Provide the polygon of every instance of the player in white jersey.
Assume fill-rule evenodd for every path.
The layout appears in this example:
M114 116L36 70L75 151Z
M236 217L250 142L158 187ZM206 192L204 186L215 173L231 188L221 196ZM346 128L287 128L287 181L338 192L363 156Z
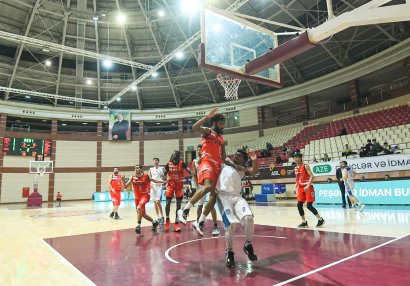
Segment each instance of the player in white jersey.
M354 208L357 210L362 211L365 206L365 205L360 203L359 199L355 196L353 194L354 184L354 180L353 178L356 174L347 163L346 161L341 161L339 165L342 171L342 177L340 180L344 182L345 188L348 198L351 202L352 204L352 208Z
M150 193L151 198L154 202L156 213L158 217L158 219L160 219L161 224L164 224L164 219L162 207L161 202L161 198L163 186L164 185L151 182L151 195ZM153 160L154 166L149 169L149 173L148 174L150 179L158 180L159 181L164 179L165 177L164 173L165 171L164 167L159 166L159 158L153 158Z
M199 144L196 149L197 153L197 158L193 160L193 173L192 180L194 181L195 185L196 191L198 191L202 190L203 186L198 184L198 179L197 174L198 166L199 162L198 162L201 156L202 146L203 145ZM204 196L198 201L197 216L197 220L193 222L192 226L196 229L201 236L203 236L203 228L198 222L202 213L204 203L207 197L209 197L209 194L208 194ZM217 222L217 215L214 207L211 212L211 214L214 225L212 233L212 236L216 236L220 235L220 231Z
M253 167L243 169L239 171L232 167L223 164L216 188L218 193L217 198L218 206L221 213L225 229L227 251L226 249L226 263L227 267L231 268L235 267L235 264L233 248L233 241L236 223L240 223L245 226L245 235L246 239L243 248L245 253L251 261L256 261L257 257L254 252L252 244L254 228L254 221L253 214L248 203L241 195L241 191L242 187L241 182L242 178L246 175L251 176L255 174L258 170L258 165L254 151L252 157L253 163ZM242 167L247 162L248 156L246 152L240 149L234 155L233 163Z

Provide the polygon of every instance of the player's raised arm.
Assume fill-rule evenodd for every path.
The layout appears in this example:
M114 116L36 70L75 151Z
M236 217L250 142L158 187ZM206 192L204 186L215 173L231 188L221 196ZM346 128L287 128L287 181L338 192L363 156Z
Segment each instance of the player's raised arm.
M219 110L219 108L214 108L206 115L201 119L196 122L192 127L193 130L202 134L203 135L209 135L210 131L210 128L204 127L203 126L204 123L211 118L217 114Z
M257 157L255 151L251 151L249 154L250 157L252 161L252 167L250 167L246 168L246 172L245 173L249 176L254 176L257 172L258 174L259 168L259 163L257 159Z

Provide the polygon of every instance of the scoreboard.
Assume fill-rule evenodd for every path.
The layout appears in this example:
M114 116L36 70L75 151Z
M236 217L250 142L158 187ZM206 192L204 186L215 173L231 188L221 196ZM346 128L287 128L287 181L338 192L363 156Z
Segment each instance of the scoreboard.
M3 141L3 155L28 156L26 157L42 158L46 157L50 155L52 141L50 140L39 139L25 138L13 138L5 137Z

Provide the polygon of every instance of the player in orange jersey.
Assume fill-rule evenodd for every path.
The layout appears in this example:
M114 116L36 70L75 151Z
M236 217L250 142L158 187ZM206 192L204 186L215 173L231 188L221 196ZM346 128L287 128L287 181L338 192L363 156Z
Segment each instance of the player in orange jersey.
M121 190L125 187L124 184L124 175L119 175L119 171L118 168L114 168L113 172L110 176L108 180L108 185L110 190L110 194L113 204L113 209L111 215L110 213L110 217L116 219L116 220L120 219L119 215L118 214L118 209L120 205L121 201Z
M214 207L216 200L215 186L220 174L222 163L235 167L232 163L226 160L225 143L223 136L223 130L225 123L225 118L223 114L218 113L219 109L218 108L214 108L205 116L194 124L192 128L201 134L202 155L199 161L197 173L198 175L198 184L203 185L202 189L196 192L184 209L179 211L178 214L179 221L185 224L190 208L209 192L210 194L209 199L198 221L198 227L195 227L200 234L203 231L205 218L211 211ZM210 120L212 124L212 128L204 127L203 124L208 120Z
M165 167L165 174L168 178L167 188L165 193L166 199L166 209L165 207L166 216L165 231L169 231L170 227L170 221L169 217L170 209L170 205L173 197L176 196L176 202L177 214L181 207L183 196L183 188L184 170L191 175L192 174L190 170L186 164L180 159L180 152L175 150L171 156L170 160ZM181 230L179 224L178 215L175 220L174 232L180 232Z
M137 220L138 224L134 231L138 234L142 233L141 232L141 223L142 217L151 222L152 222L152 230L156 230L157 226L158 226L159 222L158 220L153 220L152 217L146 214L145 205L149 202L150 198L150 181L157 183L165 183L165 181L156 180L151 178L146 174L144 174L143 170L141 165L136 165L134 175L130 176L126 184L126 188L127 187L132 184L134 192L136 209L137 213Z
M307 207L318 219L317 227L322 226L325 222L318 212L313 206L315 199L315 194L314 190L313 185L314 176L309 166L309 165L303 163L302 158L302 154L298 153L294 155L296 164L295 169L296 181L295 188L295 192L297 192L297 199L298 203L297 205L299 213L302 219L302 223L297 226L300 228L304 228L308 227L303 208L303 205L306 201Z

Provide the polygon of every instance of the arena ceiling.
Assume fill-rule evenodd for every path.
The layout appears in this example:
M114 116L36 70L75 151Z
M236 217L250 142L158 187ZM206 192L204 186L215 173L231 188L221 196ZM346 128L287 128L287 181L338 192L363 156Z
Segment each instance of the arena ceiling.
M31 38L23 44L0 36L0 86L91 100L109 100L147 72L146 66L153 66L162 61L178 47L200 30L198 11L194 12L185 4L194 0L0 0L0 31ZM198 68L197 59L199 39L186 47L180 58L174 57L159 69L156 77L150 76L111 104L109 108L144 109L181 107L222 102L224 91L217 81L215 74ZM351 28L332 37L311 50L282 63L282 82L285 87L302 83L348 66L386 49L408 38L410 34L410 22L397 23ZM314 27L327 20L326 0L207 0L215 7L226 9L234 3L243 2L238 12L249 15L302 27ZM94 104L73 102L69 100L49 99L1 91L0 96L4 100L83 108L105 108ZM252 83L242 82L239 91L239 98L255 97L273 89ZM93 56L79 57L72 53L34 44L36 39L91 52ZM336 16L368 2L364 0L333 0L334 12ZM102 56L117 57L126 64L115 63L108 69L104 64ZM277 32L283 32L285 29L266 24L258 23ZM126 17L124 24L117 23L119 11ZM284 42L292 38L281 36L278 41ZM391 4L405 3L405 0L394 0ZM129 62L141 63L132 67Z

